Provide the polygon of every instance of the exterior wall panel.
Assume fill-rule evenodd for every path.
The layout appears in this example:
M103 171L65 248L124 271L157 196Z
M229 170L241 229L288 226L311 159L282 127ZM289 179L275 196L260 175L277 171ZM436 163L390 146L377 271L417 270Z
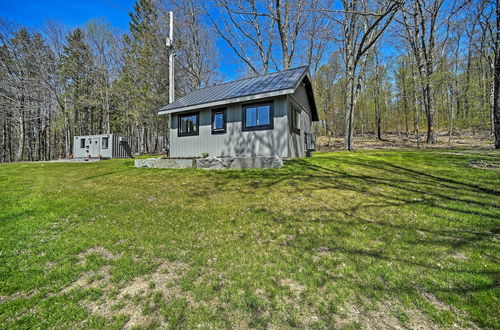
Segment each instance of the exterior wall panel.
M306 157L305 138L305 132L312 132L312 118L311 111L306 91L304 86L300 85L292 96L293 97L288 96L288 117L292 119L292 104L301 109L300 124L300 134L292 130L292 123L289 119L288 136L288 149L289 157Z
M178 118L177 114L171 114L170 147L170 157L199 157L204 153L208 153L212 156L273 156L288 157L288 137L287 100L286 95L268 100L259 100L254 103L273 101L274 116L274 129L250 131L242 131L242 106L249 103L241 103L231 104L227 106L227 119L226 133L220 134L212 134L211 127L211 108L204 108L199 110L200 116L199 135L178 137L177 133L178 125Z

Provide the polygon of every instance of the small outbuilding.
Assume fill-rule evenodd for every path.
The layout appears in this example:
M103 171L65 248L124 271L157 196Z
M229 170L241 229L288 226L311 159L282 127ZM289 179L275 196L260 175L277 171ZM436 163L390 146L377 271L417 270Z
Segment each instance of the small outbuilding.
M304 157L314 148L313 122L319 120L311 82L307 67L296 68L208 87L196 90L160 109L159 115L170 115L170 157L198 157L205 155L220 157L241 157L270 156L283 158Z
M74 137L73 152L75 158L126 158L133 157L131 149L129 145L129 138L126 136L120 136L112 134L107 134L103 135L96 135L76 136Z

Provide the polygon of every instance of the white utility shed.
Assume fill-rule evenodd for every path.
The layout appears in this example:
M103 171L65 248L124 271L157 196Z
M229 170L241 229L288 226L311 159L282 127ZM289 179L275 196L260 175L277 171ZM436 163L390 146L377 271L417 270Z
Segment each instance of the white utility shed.
M97 135L75 136L74 139L73 150L75 158L83 158L87 157L94 158L124 158L133 157L129 143L129 138L126 136L120 136L112 134L106 134L102 135Z

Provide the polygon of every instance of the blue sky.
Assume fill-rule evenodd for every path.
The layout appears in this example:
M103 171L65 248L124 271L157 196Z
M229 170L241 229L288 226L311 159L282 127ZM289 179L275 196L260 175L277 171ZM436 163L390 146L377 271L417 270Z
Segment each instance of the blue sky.
M129 12L132 11L136 0L28 0L0 0L0 16L10 21L37 29L42 27L46 19L50 19L59 21L73 28L84 25L85 23L94 18L104 18L113 26L119 29L128 31ZM219 67L226 80L233 80L237 78L238 74L237 70L239 66L235 60L235 56L223 42L218 43L220 51L220 63L225 63Z
M39 0L0 0L0 15L8 20L25 25L37 28L42 26L46 18L48 18L60 21L72 27L76 27L82 25L93 18L105 17L109 21L111 25L124 30L128 30L128 12L132 10L135 0L81 0L77 1L71 0L51 0L47 1Z

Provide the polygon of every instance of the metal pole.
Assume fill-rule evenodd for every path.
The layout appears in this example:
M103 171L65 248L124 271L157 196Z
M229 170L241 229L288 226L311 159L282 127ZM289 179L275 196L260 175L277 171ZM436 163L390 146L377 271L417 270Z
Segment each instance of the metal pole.
M169 103L175 102L174 101L175 96L174 93L174 55L172 51L169 56Z
M170 22L169 36L166 43L168 48L170 52L169 57L169 103L170 103L174 102L175 96L175 90L174 85L175 87L174 76L174 57L175 55L173 51L173 12L171 11L169 12L170 16Z

